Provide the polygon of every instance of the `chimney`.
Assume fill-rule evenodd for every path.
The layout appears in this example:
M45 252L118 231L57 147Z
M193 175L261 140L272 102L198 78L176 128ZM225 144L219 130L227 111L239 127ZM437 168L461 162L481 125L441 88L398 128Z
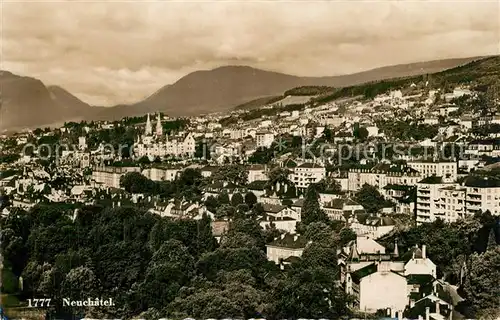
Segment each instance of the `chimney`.
M430 308L428 307L426 307L425 312L426 312L425 315L425 320L430 320Z
M436 300L436 314L440 314L440 304L439 300Z
M422 245L422 258L425 259L426 259L426 245Z

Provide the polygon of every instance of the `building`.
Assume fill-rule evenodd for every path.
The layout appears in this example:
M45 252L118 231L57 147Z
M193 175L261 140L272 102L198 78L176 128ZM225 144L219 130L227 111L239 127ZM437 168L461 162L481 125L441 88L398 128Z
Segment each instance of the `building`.
M436 265L427 257L426 250L426 245L422 245L421 249L416 246L413 250L410 250L412 257L406 263L404 272L405 276L416 275L431 275L435 280L436 276Z
M388 185L416 185L421 179L421 174L416 170L408 166L397 165L395 164L380 163L369 169L368 168L362 169L350 169L348 173L348 190L356 192L365 184L371 185L381 189Z
M465 207L467 215L472 215L476 213L488 211L493 215L500 215L500 179L492 177L469 176L464 182L465 190Z
M452 161L409 161L408 166L416 170L420 173L421 178L432 176L437 176L442 177L444 181L448 182L452 182L456 181L457 177L457 163Z
M281 264L283 260L285 260L291 257L301 257L304 250L308 243L304 237L296 234L282 234L281 236L266 246L267 256L268 260L273 261L277 264Z
M417 216L416 218L417 224L425 222L430 222L434 221L438 218L444 219L444 210L441 210L441 204L439 201L441 194L440 189L452 186L459 186L456 184L445 183L443 177L437 176L431 176L424 179L417 184L417 195L416 204Z
M134 155L137 157L141 157L146 156L150 158L170 156L181 157L193 157L195 153L195 140L192 133L175 135L173 136L164 136L160 117L158 114L155 132L153 135L152 125L148 113L145 129L145 134L137 138L134 144Z
M257 148L267 148L271 146L274 141L274 135L272 132L268 131L258 131L255 136Z
M467 215L466 208L465 200L466 196L466 188L455 185L445 187L438 189L438 198L433 200L437 202L437 210L439 210L439 214L434 216L440 216L444 221L449 222L453 222L463 218Z
M390 269L390 263L380 263L374 262L350 274L349 275L350 289L349 293L354 296L355 302L355 307L361 311L370 313L374 313L379 310L390 309L391 317L401 318L408 302L407 293L407 280L404 275Z
M92 171L92 178L96 183L101 184L107 187L116 188L120 188L120 178L127 173L134 172L140 172L140 167L124 167L102 166L95 166Z
M445 183L441 177L432 176L424 179L417 184L417 223L430 222L434 221L439 218L447 222L453 222L475 214L487 211L494 215L500 215L500 180L493 177L470 176L465 179L463 186L453 183Z
M326 168L318 164L312 163L305 163L294 168L294 171L292 175L291 180L295 185L297 189L303 191L307 189L310 184L316 183L320 181L326 177Z
M251 183L255 181L259 181L268 180L267 174L267 170L266 166L257 164L248 167L248 183Z
M176 178L178 174L182 169L177 167L166 168L162 168L152 167L153 168L143 169L142 174L151 180L156 181L174 181Z
M369 237L359 237L355 240L350 242L339 254L339 262L341 273L341 282L347 293L354 297L352 307L362 312L375 313L385 309L388 316L402 318L405 311L414 306L416 301L431 292L436 280L436 266L426 255L426 248L424 244L421 249L417 245L400 257L397 242L393 253L387 253L383 247Z

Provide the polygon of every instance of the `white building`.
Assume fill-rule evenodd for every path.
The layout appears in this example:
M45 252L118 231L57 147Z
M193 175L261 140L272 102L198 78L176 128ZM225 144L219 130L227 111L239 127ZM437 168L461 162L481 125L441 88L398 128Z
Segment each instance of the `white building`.
M260 132L256 132L256 137L255 135L256 140L256 144L259 149L259 147L263 147L267 148L271 146L271 145L274 141L274 135L272 132L268 131L258 131Z
M417 223L430 222L434 221L439 218L447 222L453 222L481 212L490 211L492 215L500 215L500 180L491 177L487 178L476 176L470 176L464 181L464 186L460 186L455 183L445 183L441 177L428 177L417 184Z
M457 177L457 163L450 161L409 161L408 166L416 170L420 173L421 178L432 176L437 176L442 177L444 181L448 182L452 182L456 181Z
M404 271L405 276L414 275L430 275L436 279L436 265L427 257L426 250L426 246L422 244L422 249L416 248L413 250L412 257L405 265L405 273Z
M359 301L358 307L360 311L373 313L381 309L391 309L391 316L401 318L408 302L407 293L407 280L405 276L399 273L395 272L388 268L383 268L389 265L381 262L380 264L373 264L359 270L351 274L352 280L352 291L353 295L358 297ZM374 272L364 275L365 272L368 273L370 268L376 268Z
M431 176L424 179L417 184L417 199L416 203L417 215L416 219L417 223L432 222L439 218L444 220L445 214L441 207L441 193L440 189L457 186L457 184L446 183L442 177Z
M466 179L464 183L466 190L466 195L465 202L467 215L471 215L480 212L490 211L491 215L500 215L500 180L492 177L483 177L471 176Z
M421 180L421 174L414 169L410 167L381 163L370 169L351 169L348 174L348 191L358 191L365 183L381 189L388 185L416 185L417 182Z
M177 168L173 167L171 168L161 168L151 167L153 168L144 169L142 172L143 175L150 179L154 181L174 181L181 170L181 168Z
M279 264L283 261L291 257L301 257L304 250L307 245L306 239L302 236L295 234L282 234L279 238L274 241L266 246L267 256L268 260L273 261L277 264Z
M248 169L248 183L250 183L256 181L268 180L267 174L267 170L266 166L256 164L258 165L251 165Z
M308 188L310 184L316 183L320 181L326 177L326 168L318 164L312 163L305 163L301 165L294 168L294 172L292 175L292 182L295 184L296 188L304 190Z
M108 187L115 188L120 188L120 178L127 173L134 172L140 172L140 167L124 167L98 166L93 168L92 174L92 178L96 183L101 184Z

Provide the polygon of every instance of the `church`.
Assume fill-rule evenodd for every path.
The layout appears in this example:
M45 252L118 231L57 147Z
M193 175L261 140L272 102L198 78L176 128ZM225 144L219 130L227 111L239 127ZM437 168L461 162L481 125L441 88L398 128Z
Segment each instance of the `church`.
M134 155L139 158L145 156L149 157L151 160L157 157L161 158L166 156L181 157L193 157L195 153L195 139L191 133L185 134L179 134L174 136L164 135L160 114L158 114L154 133L150 117L148 113L144 134L136 139L134 146Z

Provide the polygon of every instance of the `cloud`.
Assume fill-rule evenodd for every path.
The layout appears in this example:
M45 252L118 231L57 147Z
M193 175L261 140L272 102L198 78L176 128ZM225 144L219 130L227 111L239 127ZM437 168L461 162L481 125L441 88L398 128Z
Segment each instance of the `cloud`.
M386 65L444 58L498 54L500 42L500 5L498 1L461 2L457 1L385 1L273 1L239 2L216 1L192 2L84 2L80 1L52 2L3 2L2 67L13 72L36 77L48 84L59 84L89 103L104 105L135 102L149 95L165 84L172 83L189 72L231 64L244 64L271 70L300 75L314 76L350 73Z

